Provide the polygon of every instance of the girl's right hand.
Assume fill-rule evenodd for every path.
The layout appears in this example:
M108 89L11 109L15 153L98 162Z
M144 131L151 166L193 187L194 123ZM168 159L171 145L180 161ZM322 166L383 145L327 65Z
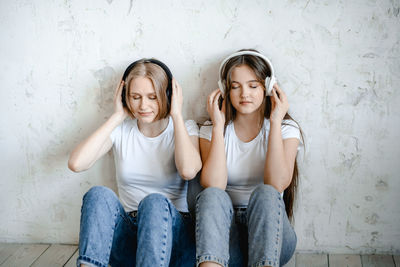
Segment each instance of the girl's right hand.
M221 97L221 93L220 89L216 89L208 96L207 107L208 114L209 114L212 121L214 127L224 127L225 121L225 103L223 102L221 111L219 108L219 98Z
M114 100L114 114L119 116L122 122L128 115L128 112L126 108L123 106L122 99L122 93L124 85L124 82L121 78L121 80L115 91Z

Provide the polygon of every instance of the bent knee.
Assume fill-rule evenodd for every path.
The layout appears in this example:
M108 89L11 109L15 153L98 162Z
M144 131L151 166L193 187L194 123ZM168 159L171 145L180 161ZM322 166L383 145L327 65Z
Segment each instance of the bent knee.
M114 192L111 189L104 186L94 186L87 192L85 194L83 198L83 202L90 201L107 200L111 198L114 199L118 199L118 198Z
M226 191L219 188L213 187L208 187L198 194L196 201L198 203L208 203L212 205L220 204L221 205L225 206L232 207L232 202L229 195L228 195Z
M156 211L161 208L161 209L166 208L168 209L170 204L171 204L170 200L165 196L161 194L157 193L153 193L148 195L141 200L139 204L138 210Z
M265 201L271 201L282 200L281 194L277 189L270 185L266 184L259 184L253 191L250 197L249 202L258 200Z

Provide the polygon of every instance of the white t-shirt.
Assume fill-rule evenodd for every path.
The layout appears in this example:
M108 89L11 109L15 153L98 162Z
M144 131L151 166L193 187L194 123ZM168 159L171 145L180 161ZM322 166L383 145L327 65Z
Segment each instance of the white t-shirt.
M268 144L268 138L270 126L270 120L264 119L263 127L255 138L249 142L242 142L236 135L233 122L231 122L227 125L224 138L228 176L226 191L230 196L234 206L247 206L251 194L256 186L263 183L265 161ZM291 120L284 120L281 129L283 139L296 138L300 140L299 149L303 144L301 143L300 132L295 122ZM212 125L200 127L200 137L211 141L212 131Z
M119 196L122 204L127 212L137 210L141 200L149 194L154 193L159 193L169 198L179 211L188 212L186 197L187 187L186 181L181 178L176 168L174 154L175 149L174 134L174 128L172 119L170 116L167 128L158 137L146 137L138 130L137 119L127 119L113 130L110 136L113 144L114 159L116 168L116 173ZM195 121L189 120L184 123L190 136L198 136L199 129Z

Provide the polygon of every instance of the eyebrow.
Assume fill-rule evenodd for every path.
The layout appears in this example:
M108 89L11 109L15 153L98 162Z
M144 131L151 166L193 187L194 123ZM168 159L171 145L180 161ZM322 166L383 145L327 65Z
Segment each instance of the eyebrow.
M246 81L246 83L257 82L261 82L257 80L248 80L250 81ZM237 81L232 81L232 83L240 83Z
M139 93L135 92L130 92L130 95L136 95L143 96ZM155 91L154 93L151 93L145 94L143 95L151 96L156 95Z

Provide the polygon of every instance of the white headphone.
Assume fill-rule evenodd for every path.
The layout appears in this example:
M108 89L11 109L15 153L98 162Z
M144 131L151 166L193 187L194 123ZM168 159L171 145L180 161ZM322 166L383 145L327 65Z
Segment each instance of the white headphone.
M253 51L240 51L230 55L222 61L222 62L219 69L219 75L218 86L224 96L226 89L224 83L225 85L225 80L222 79L222 71L224 68L227 61L232 58L236 56L245 55L253 55L262 58L268 66L271 72L271 76L265 78L265 81L266 95L272 95L272 90L273 86L277 81L275 75L274 69L270 60L265 56L257 52Z

